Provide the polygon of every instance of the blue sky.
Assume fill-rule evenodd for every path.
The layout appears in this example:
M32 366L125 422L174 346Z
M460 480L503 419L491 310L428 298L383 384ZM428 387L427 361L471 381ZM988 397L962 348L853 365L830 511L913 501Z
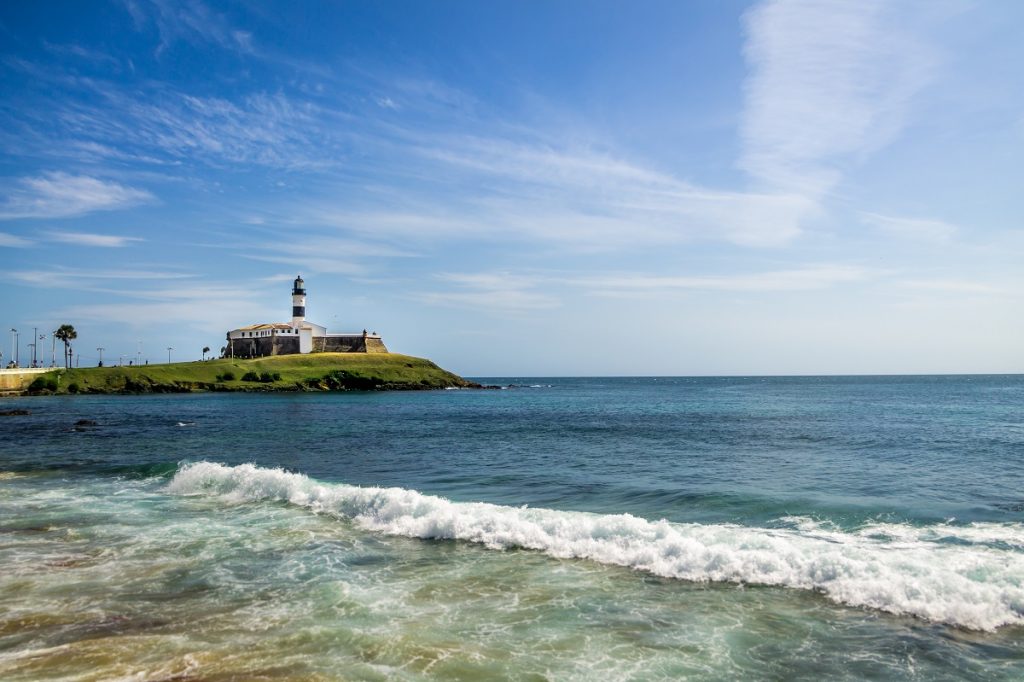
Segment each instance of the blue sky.
M465 375L626 375L1013 372L1024 371L1024 46L1024 4L1013 2L408 2L98 2L4 3L0 10L0 323L23 331L74 323L83 364L135 354L139 340L150 361L198 358L204 344L218 350L230 327L290 317L289 281L301 272L309 288L308 317L336 331L378 330L392 350L426 357Z

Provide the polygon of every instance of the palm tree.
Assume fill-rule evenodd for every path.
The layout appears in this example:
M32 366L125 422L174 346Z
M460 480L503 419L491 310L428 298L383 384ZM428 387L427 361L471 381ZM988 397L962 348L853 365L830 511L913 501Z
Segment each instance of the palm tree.
M63 342L64 346L65 368L69 369L69 361L70 357L69 350L70 341L77 338L77 333L73 326L69 324L63 324L54 332L54 336Z
M203 355L203 359L205 362L205 355L210 351L210 347L208 346L204 346L202 350Z

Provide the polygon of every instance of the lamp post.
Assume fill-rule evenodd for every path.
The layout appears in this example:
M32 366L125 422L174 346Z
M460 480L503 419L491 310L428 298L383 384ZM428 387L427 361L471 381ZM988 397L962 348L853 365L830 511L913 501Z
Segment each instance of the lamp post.
M174 350L173 347L167 347L168 355L168 364L172 363L171 362L171 351Z
M56 330L51 333L51 342L52 340L51 349L51 367L56 367L55 362L55 350L56 334Z
M101 347L97 347L96 349L99 353L99 365L97 365L101 367L103 366L103 362L102 355L105 348Z
M32 362L31 366L36 368L37 356L37 348L38 328L34 326L33 331L32 356Z
M35 350L36 344L37 343L34 342L27 344L32 350L32 354L31 367L35 367Z
M142 361L141 359L142 345L142 341L138 340L137 342L136 365L141 365Z

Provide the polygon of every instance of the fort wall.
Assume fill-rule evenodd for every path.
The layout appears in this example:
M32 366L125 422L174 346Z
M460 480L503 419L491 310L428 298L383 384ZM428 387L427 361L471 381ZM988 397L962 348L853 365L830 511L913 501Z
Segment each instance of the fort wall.
M280 335L273 336L229 339L226 351L227 357L248 358L295 354L300 354L300 344L298 336ZM380 336L346 335L329 335L312 337L312 352L367 353L389 353Z

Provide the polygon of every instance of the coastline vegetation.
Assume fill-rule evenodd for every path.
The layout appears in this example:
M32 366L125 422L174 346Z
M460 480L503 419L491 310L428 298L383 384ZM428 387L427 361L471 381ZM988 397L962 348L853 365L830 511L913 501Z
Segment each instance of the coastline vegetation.
M153 365L60 369L41 375L33 381L25 392L30 395L75 394L125 394L214 391L325 391L364 390L415 390L476 387L477 385L439 367L429 360L399 354L315 353L306 355L287 355L250 359L222 359Z

